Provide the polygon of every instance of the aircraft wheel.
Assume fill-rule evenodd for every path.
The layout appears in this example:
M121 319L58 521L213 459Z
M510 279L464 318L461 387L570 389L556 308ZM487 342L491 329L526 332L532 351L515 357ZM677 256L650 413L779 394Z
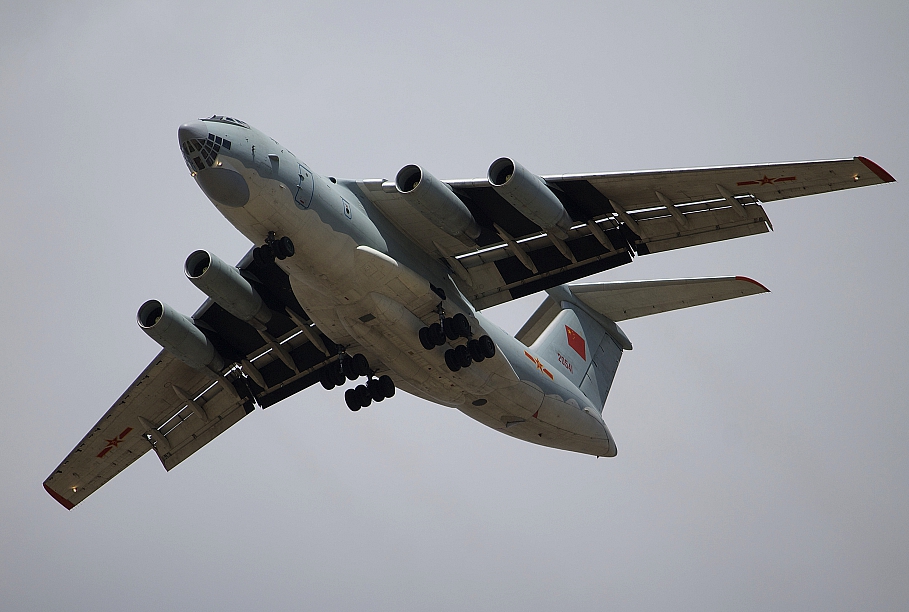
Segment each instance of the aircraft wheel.
M459 345L454 349L455 353L455 357L462 368L465 368L471 365L472 361L469 351L465 345Z
M420 342L424 349L428 350L432 350L436 346L429 334L429 327L424 327L419 330L419 334L418 334Z
M481 362L486 358L482 351L479 341L475 339L472 339L468 341L466 346L471 357L474 362Z
M359 376L355 371L353 367L352 359L349 357L346 358L339 361L342 365L342 370L347 379L351 381L356 380Z
M358 376L365 376L369 374L369 364L367 358L363 355L358 353L353 356L351 360L351 370Z
M253 249L253 257L256 262L261 265L267 265L274 262L275 256L272 248L268 245L262 245L264 246L257 247Z
M491 358L495 355L496 349L495 344L491 338L487 335L482 335L478 340L481 352L485 358Z
M452 318L448 317L443 318L442 326L443 330L446 337L449 341L454 341L460 337Z
M329 376L332 383L334 383L334 386L340 386L344 384L346 378L342 369L341 364L339 361L332 363L329 367Z
M378 384L380 387L385 398L390 398L394 396L396 388L393 381L390 376L384 375L378 378Z
M446 337L439 323L432 323L428 328L428 336L433 342L436 346L440 346L444 345L446 341Z
M345 401L348 407L352 411L358 411L362 406L359 395L356 389L349 389L345 391Z
M326 390L332 390L336 386L332 378L332 374L329 368L323 368L320 378L320 382Z
M372 400L376 402L382 402L385 398L383 391L378 379L374 379L367 382L366 387L370 396Z
M471 332L471 327L469 321L465 315L461 313L457 313L451 318L453 330L459 335L457 336L466 338L470 336Z
M274 242L272 247L275 251L277 256L281 259L292 257L295 253L295 248L292 241L289 237L285 236Z
M456 372L460 370L461 366L455 354L455 349L448 349L444 355L446 364L452 372Z
M361 407L367 407L371 404L372 400L369 390L365 385L359 385L354 389L360 402Z

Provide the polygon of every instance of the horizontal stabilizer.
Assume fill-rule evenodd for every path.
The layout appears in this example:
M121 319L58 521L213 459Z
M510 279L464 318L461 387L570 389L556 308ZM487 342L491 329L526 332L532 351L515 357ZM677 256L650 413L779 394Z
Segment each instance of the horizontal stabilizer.
M616 322L659 313L767 292L767 288L752 279L738 276L728 277L597 283L569 285L571 292L588 307Z
M565 285L574 298L590 310L602 315L615 322L746 296L769 292L767 288L752 279L738 276L726 277L640 281L622 281ZM537 310L516 335L517 339L528 345L534 342L562 309L550 296Z

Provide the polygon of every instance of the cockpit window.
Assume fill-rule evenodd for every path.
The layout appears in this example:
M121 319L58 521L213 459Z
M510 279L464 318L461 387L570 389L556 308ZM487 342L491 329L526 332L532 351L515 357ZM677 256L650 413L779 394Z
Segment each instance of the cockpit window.
M206 167L211 167L222 147L227 150L231 150L231 142L225 138L215 136L209 132L207 139L190 139L181 144L181 148L186 164L192 173L203 170ZM194 154L198 152L198 156Z
M234 125L248 129L250 129L250 126L244 122L230 117L224 116L213 115L212 117L205 119L200 119L203 121L208 121L224 123Z

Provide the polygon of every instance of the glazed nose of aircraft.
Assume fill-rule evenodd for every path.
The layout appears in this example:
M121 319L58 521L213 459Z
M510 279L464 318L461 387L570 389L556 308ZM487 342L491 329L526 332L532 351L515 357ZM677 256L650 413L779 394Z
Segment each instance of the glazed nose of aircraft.
M231 148L230 140L220 135L213 134L205 122L198 120L181 125L178 129L178 138L185 162L200 187L209 198L217 203L231 207L242 207L249 201L250 195L249 187L244 177L234 170L224 166L217 160L222 148L229 152Z
M178 138L181 145L185 142L192 139L198 139L205 140L209 133L207 125L203 122L198 120L181 125L178 130Z

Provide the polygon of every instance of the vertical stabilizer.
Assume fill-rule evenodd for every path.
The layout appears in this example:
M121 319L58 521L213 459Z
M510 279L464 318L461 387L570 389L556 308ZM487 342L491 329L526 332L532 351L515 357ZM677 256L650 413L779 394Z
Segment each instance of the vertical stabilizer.
M561 299L560 292L551 291L550 296L541 308L551 309L556 303L560 309L532 346L534 351L549 362L561 368L561 372L587 396L593 405L602 410L616 373L623 349L607 330L607 326L618 330L614 323L604 320L602 316L588 312L585 308L570 301Z

